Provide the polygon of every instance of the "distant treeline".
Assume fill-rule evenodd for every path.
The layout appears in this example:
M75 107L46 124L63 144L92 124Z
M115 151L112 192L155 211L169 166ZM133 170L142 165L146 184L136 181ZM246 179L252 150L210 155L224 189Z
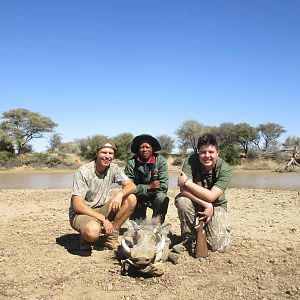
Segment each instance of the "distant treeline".
M109 138L113 140L117 146L118 150L116 154L116 159L123 161L127 160L132 154L130 150L130 146L133 138L133 134L127 132L121 133L116 136L112 137L100 133L95 135L79 139L75 138L70 142L63 142L61 133L55 132L56 123L49 118L27 109L17 108L2 113L2 120L0 124L0 165L4 165L9 161L16 160L20 160L20 155L25 154L34 154L30 142L35 139L44 138L46 134L49 140L49 144L46 153L35 154L35 160L40 161L47 162L51 165L61 164L68 154L74 154L85 160L89 160L94 158L95 154L96 145L100 140ZM177 148L180 154L174 161L175 164L180 164L183 158L189 153L195 150L199 136L206 132L214 133L218 139L222 157L231 164L239 164L242 158L255 159L253 158L265 157L275 159L280 159L281 153L286 150L291 151L293 157L297 156L300 143L300 137L289 136L282 145L278 141L281 135L286 132L282 125L274 123L267 123L254 127L247 123L240 123L236 124L231 122L225 123L213 127L205 125L196 120L187 120L175 131L176 137L176 142L172 137L163 134L156 137L160 143L162 148L161 153L167 157Z

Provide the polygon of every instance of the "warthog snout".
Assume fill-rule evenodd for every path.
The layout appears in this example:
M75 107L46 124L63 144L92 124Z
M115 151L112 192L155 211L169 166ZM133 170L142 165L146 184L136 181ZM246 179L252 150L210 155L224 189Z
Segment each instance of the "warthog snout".
M131 257L134 262L139 265L148 265L152 260L154 258L157 246L161 238L159 235L152 232L148 233L141 230L138 230L136 243L131 249Z
M161 259L164 251L168 251L169 239L167 244L166 242L167 234L171 225L161 226L158 221L154 219L152 222L144 222L139 225L133 221L130 220L128 223L128 230L124 236L122 242L122 246L123 250L130 259L135 266L145 267L146 266L156 262L158 258Z
M136 257L132 257L132 261L138 265L142 266L146 266L146 265L150 264L151 260L151 258L149 257L138 256Z

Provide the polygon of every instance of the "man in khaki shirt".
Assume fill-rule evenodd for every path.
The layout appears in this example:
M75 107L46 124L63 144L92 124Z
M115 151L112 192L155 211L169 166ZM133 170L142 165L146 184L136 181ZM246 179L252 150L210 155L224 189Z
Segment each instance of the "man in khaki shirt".
M98 143L96 151L96 159L84 165L78 169L74 176L71 201L69 211L70 223L72 227L81 234L81 239L80 250L92 250L92 246L98 239L102 232L105 237L105 245L108 249L115 250L119 246L118 241L119 229L132 213L136 204L136 198L134 194L136 191L136 186L124 173L116 164L112 163L116 149L114 143L110 141L102 141ZM111 191L115 182L123 187L111 195Z

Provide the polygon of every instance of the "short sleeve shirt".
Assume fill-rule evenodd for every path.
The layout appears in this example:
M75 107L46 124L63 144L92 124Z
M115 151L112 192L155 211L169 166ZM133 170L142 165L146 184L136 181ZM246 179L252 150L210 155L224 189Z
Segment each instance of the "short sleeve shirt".
M185 161L182 169L185 174L197 184L209 189L215 186L221 189L224 193L215 201L213 203L214 206L222 206L227 209L227 200L225 196L225 191L229 184L231 180L232 174L231 168L222 158L218 157L217 159L215 168L212 170L207 172L202 164L200 163L198 154L194 153L188 157Z
M79 196L84 197L84 203L93 208L99 207L105 204L109 200L108 196L111 189L115 183L122 185L129 179L119 167L117 164L111 163L109 167L106 172L102 174L96 173L95 164L94 160L82 166L78 169L74 175L73 179L72 196L75 195ZM72 200L71 202L69 212L70 218L76 214L73 207Z

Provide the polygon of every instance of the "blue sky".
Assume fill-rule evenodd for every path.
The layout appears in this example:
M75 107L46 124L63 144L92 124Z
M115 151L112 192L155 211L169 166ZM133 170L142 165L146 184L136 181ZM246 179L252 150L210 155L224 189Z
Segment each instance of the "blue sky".
M281 125L288 131L282 138L292 135L300 136L300 17L300 0L249 0L189 1L167 0L136 1L126 0L119 1L37 0L0 0L0 114L13 108L27 108L50 118L58 124L56 131L62 135L64 142L97 134L102 134L112 137L125 132L134 134L149 133L155 136L165 134L175 137L175 131L187 120L196 120L205 125L217 126L225 122L246 122L253 126L272 121ZM33 143L35 149L41 152L49 143L45 139Z

